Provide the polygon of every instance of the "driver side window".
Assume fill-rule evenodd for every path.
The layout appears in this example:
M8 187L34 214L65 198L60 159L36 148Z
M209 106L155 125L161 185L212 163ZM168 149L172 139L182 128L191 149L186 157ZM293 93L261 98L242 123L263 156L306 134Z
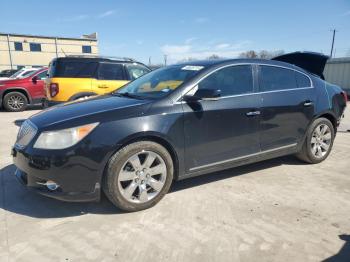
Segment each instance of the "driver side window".
M45 71L41 72L41 73L37 75L37 79L40 80L45 80L47 77L47 71Z
M221 96L227 96L243 94L252 93L253 91L253 82L252 67L249 65L240 65L234 66L226 67L215 72L210 75L201 81L198 85L198 89L212 89L221 90Z

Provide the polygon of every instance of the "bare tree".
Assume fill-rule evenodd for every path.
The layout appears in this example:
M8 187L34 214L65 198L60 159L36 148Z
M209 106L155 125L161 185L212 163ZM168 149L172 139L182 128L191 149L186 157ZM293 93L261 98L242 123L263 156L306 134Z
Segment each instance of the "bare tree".
M210 56L206 59L213 60L219 59L222 57L218 56L220 55L214 54Z
M252 50L244 52L239 55L239 58L257 58L266 59L270 59L276 56L284 54L284 52L283 50L279 50L273 51L262 50L258 52L254 51L255 50Z

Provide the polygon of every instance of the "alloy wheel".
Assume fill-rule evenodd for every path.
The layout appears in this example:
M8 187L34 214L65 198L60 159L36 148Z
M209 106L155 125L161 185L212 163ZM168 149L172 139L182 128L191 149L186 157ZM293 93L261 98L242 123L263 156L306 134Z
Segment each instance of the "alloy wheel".
M311 141L311 150L313 155L317 158L321 158L325 156L328 152L331 145L332 140L332 136L331 129L325 124L319 124L314 130L312 134Z
M11 109L15 110L18 110L22 108L23 107L25 102L23 97L16 95L12 95L8 100L8 105Z
M150 151L142 151L130 157L124 164L118 176L118 188L125 199L130 202L137 203L144 203L149 201L158 195L164 187L167 175L167 168L164 159L157 153Z

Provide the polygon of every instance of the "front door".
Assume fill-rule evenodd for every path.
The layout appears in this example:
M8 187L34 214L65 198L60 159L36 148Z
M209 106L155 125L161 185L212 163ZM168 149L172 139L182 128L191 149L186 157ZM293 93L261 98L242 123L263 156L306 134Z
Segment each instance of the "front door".
M256 153L260 151L258 130L259 120L260 95L254 93L253 72L251 65L233 65L219 70L213 73L201 81L196 88L201 89L217 89L221 90L221 96L218 100L212 101L202 100L194 103L192 102L183 103L184 117L185 151L185 158L186 172L193 172L230 163L236 159Z
M37 74L33 77L32 78L32 82L31 89L33 96L32 94L33 99L45 98L45 81L47 77L47 70ZM33 80L33 78L35 79L37 80Z

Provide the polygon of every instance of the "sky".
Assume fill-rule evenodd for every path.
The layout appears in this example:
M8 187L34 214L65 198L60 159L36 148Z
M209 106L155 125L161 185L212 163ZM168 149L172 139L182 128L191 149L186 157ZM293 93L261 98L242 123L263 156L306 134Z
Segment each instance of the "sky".
M121 1L117 0L111 1L106 0L92 1L71 0L47 1L11 1L1 0L0 32L69 37L79 37L83 34L98 32L99 49L101 55L131 57L147 64L150 58L152 63L162 63L166 54L168 63L173 63L188 58L200 59L208 57L213 54L224 57L236 57L242 52L249 50L267 50L271 51L282 50L286 52L297 51L310 51L330 53L332 36L331 29L337 29L335 40L335 57L350 56L350 0L269 0L262 1L244 0L207 0L195 1L186 0Z

